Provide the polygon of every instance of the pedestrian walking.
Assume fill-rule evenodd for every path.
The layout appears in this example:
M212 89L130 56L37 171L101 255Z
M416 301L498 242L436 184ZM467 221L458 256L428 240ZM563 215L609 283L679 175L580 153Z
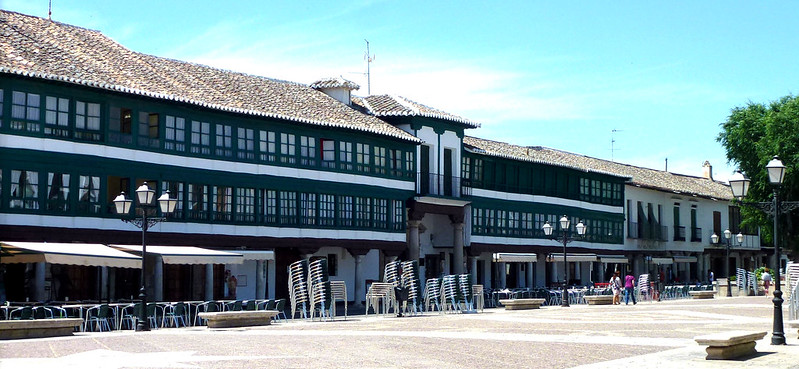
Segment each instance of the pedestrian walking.
M613 294L613 304L620 304L621 298L622 283L620 277L620 271L616 270L610 280L610 284Z
M629 300L632 299L634 306L637 302L635 296L635 278L632 274L625 275L625 285L624 283L625 291L625 305L629 305Z
M761 279L762 279L765 291L765 294L768 299L769 296L769 289L771 284L772 278L772 277L767 268L765 268L763 274L762 272Z

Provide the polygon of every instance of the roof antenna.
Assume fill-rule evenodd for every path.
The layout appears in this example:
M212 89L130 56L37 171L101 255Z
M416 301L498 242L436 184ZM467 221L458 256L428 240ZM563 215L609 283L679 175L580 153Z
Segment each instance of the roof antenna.
M615 152L615 142L616 142L615 138L615 134L616 132L620 132L623 130L616 129L612 129L611 134L611 161L614 162L615 162L614 156Z
M48 5L48 20L51 20L52 10L52 0L49 0Z
M365 40L367 49L364 58L367 62L367 95L369 96L371 95L370 80L370 65L375 59L374 55L370 55L370 45L368 40L364 39Z
M668 172L668 158L665 158L665 171Z

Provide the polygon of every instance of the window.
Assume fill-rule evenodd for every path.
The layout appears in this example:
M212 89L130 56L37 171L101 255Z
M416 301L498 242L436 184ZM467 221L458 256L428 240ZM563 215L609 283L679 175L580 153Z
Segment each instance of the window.
M509 213L508 211L508 224L509 234L514 235L518 235L520 234L519 225L520 216L519 212L510 211Z
M159 139L160 135L159 130L159 113L139 112L139 126L138 137L139 135L138 144L142 146L154 148L159 148Z
M302 225L316 225L316 211L317 207L316 200L316 194L312 193L300 193L300 220Z
M355 226L363 228L371 227L371 219L372 211L371 207L372 199L365 197L355 197L355 209L354 207L355 215Z
M386 148L374 146L374 159L375 173L380 174L386 174Z
M211 151L210 140L210 123L197 121L192 121L191 134L191 153L206 155L210 155Z
M129 144L133 143L131 134L132 132L132 112L129 108L111 107L109 121L109 140L114 143Z
M335 225L335 196L327 194L319 194L319 224L323 226L331 226Z
M172 218L181 219L183 218L184 188L184 183L180 182L170 181L161 181L161 192L166 194L166 191L169 191L169 197L177 200L174 212L169 215Z
M261 192L260 199L262 206L262 214L264 223L273 224L277 224L277 195L276 191L272 190L267 190L263 189L259 191Z
M351 142L347 142L339 141L339 168L345 170L353 170L353 151Z
M463 155L462 162L462 171L461 176L464 181L468 181L471 177L471 158L464 156Z
M208 185L192 184L188 184L188 213L187 215L189 219L200 220L204 220L208 219Z
M485 228L487 234L493 234L497 233L496 225L495 220L495 211L492 209L486 209L485 211L486 215Z
M13 91L12 96L12 109L11 113L12 119L18 119L22 121L13 120L10 126L12 129L19 130L23 130L33 132L39 132L40 126L38 122L40 119L40 95L36 94L21 92L17 91Z
M316 165L316 141L314 137L304 136L300 136L300 161L301 165L308 166L312 166Z
M483 160L481 159L476 159L478 158L474 159L474 171L472 179L474 184L482 184L483 174Z
M520 220L521 236L533 236L534 232L533 224L534 218L532 213L520 213Z
M580 198L581 200L588 201L590 198L590 180L586 178L580 178L579 184Z
M356 170L364 172L370 172L370 144L357 143L356 146Z
M20 209L39 209L38 188L39 181L38 176L38 172L34 171L18 170L11 170L11 177L10 207Z
M254 137L254 129L238 128L237 147L237 155L239 159L255 160Z
M406 211L404 203L402 200L392 200L393 217L392 221L392 225L394 230L403 230L406 228L405 219L405 211Z
M68 123L69 113L69 99L47 96L45 102L45 134L48 135L63 137L69 137Z
M409 178L413 178L414 176L414 163L415 165L414 157L415 153L409 151L405 153L405 176Z
M100 178L97 176L79 175L78 212L96 214L100 214L101 206L99 202L100 184Z
M276 136L275 132L269 131L260 131L259 150L260 148L260 160L263 161L274 162L276 159Z
M227 221L231 221L232 205L232 188L225 186L213 186L213 196L212 200L214 217L215 220Z
M397 149L393 149L388 151L389 156L388 163L390 170L390 175L392 176L399 177L403 175L402 151Z
M223 124L216 124L216 140L215 144L216 146L215 155L221 156L228 157L232 156L232 126Z
M287 163L292 164L296 163L296 148L295 135L293 134L281 133L280 137L281 157L281 163Z
M322 163L322 167L329 168L335 168L335 141L328 139L320 139Z
M374 205L373 214L374 221L372 226L379 229L386 229L388 225L387 223L388 213L388 205L387 207L388 200L375 198L373 201Z
M280 224L297 224L297 196L296 192L281 191L279 192L280 202Z
M353 224L353 196L338 196L339 207L338 205L340 227L341 226L346 227L351 227Z
M255 222L255 188L236 188L236 220L244 222Z
M100 133L100 104L96 103L89 103L81 101L76 101L75 118L75 128L74 137L82 140L97 141L101 141L102 137Z
M497 232L503 234L507 234L508 228L507 230L508 212L504 210L497 210L497 217L496 215L497 223Z
M481 234L484 232L483 219L483 209L477 208L472 208L472 229L475 234Z
M54 173L50 173L48 173L47 204L47 210L63 212L69 211L69 201L70 179L70 174Z
M185 140L186 136L185 123L185 118L166 115L165 120L165 139L164 148L167 150L172 150L181 152L185 152Z

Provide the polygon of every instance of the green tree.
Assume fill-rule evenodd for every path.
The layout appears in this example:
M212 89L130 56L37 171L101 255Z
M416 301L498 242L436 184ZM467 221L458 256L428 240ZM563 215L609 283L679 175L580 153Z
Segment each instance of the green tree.
M760 202L771 201L772 197L773 187L768 180L766 165L776 154L787 167L784 182L779 195L782 200L799 201L799 173L796 169L799 164L799 97L786 96L778 100L765 104L749 102L746 106L733 108L728 120L720 125L722 129L717 139L725 148L728 162L735 165L752 180L747 200ZM760 226L765 244L772 244L772 218L755 209L745 207L741 209L744 226ZM799 224L799 209L793 213L781 216L780 231L782 235L782 247L787 251L796 252L799 244L793 225Z

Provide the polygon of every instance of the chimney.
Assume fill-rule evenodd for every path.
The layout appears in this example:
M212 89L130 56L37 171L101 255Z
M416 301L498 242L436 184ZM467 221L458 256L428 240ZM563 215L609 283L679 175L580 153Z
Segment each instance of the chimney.
M713 180L712 173L712 167L710 163L706 160L703 164L703 177L709 179L709 180Z
M351 90L357 90L361 87L353 82L345 79L342 77L327 77L319 80L311 84L310 87L320 91L346 105L351 105Z

